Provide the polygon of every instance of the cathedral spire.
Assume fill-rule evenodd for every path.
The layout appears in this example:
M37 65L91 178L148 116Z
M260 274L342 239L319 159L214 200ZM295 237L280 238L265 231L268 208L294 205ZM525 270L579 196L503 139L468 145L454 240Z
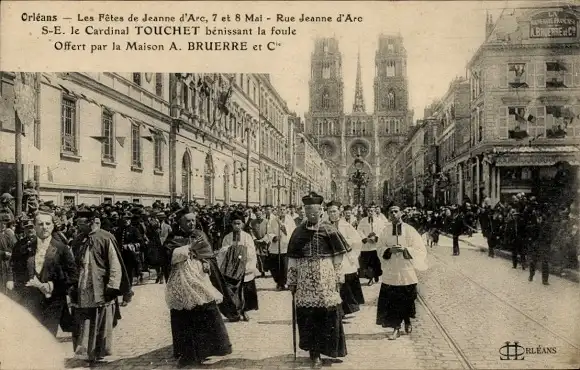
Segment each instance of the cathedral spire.
M362 83L361 76L360 50L360 47L358 52L357 69L356 82L355 89L355 93L353 107L353 112L359 112L363 113L366 111L365 106L364 100Z

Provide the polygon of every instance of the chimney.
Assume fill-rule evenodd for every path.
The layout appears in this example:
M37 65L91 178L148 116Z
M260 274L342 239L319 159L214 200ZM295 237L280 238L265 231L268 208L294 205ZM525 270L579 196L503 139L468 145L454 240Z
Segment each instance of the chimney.
M486 40L488 39L493 31L494 26L493 23L492 15L487 12L486 13Z

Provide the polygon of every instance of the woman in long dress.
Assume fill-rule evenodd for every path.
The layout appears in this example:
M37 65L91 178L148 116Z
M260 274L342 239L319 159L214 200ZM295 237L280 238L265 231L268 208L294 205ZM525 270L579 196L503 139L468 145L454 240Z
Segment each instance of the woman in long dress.
M224 356L232 353L232 348L227 331L218 307L223 298L221 293L213 286L210 277L210 264L207 260L213 257L213 253L210 243L203 232L195 229L196 213L187 209L179 213L179 225L184 236L177 236L166 242L169 258L171 262L169 279L166 288L166 301L171 313L171 324L173 340L174 356L179 358L179 367L194 364L198 365L211 356Z

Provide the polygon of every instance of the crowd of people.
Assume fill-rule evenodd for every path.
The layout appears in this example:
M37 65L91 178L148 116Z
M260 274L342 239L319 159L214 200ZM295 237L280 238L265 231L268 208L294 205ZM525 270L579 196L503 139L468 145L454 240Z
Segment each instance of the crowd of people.
M548 203L541 203L533 196L528 197L522 193L512 196L507 202L499 202L493 206L487 198L480 207L467 200L461 205L442 207L433 211L414 208L406 209L406 220L427 236L426 241L429 246L436 245L441 231L453 237L453 255L460 255L459 236L470 236L480 230L487 242L489 258L494 258L498 249L510 252L512 257L512 266L515 270L519 266L524 270L529 270L528 280L532 282L537 269L541 270L543 285L549 285L549 274L562 275L566 269L579 269L579 257L580 235L578 231L580 224L578 200L570 199Z
M418 282L416 272L427 269L427 247L436 247L441 231L453 237L453 255L460 255L459 236L476 232L480 226L488 242L490 258L498 247L513 250L513 266L529 267L531 282L537 265L541 265L543 282L547 285L551 256L556 249L561 262L573 248L576 264L578 241L578 208L574 203L566 209L552 209L520 194L508 204L499 203L493 207L485 200L482 207L468 203L431 210L390 205L384 209L373 204L366 207L343 205L335 201L325 203L322 196L311 193L302 198L303 206L200 205L193 201L185 204L155 202L151 207L122 202L97 206L60 207L51 202L39 203L25 214L14 218L12 197L3 195L0 199L0 290L28 309L55 337L59 328L72 334L75 357L94 363L112 354L112 331L122 317L122 307L131 304L135 285L144 284L155 270L155 283L166 284L165 299L170 312L174 355L180 366L203 363L209 356L223 356L233 352L225 322L251 321L250 312L260 309L256 279L271 275L279 292L291 292L293 303L293 321L298 329L299 348L309 352L313 367L321 367L321 355L337 358L347 354L343 323L357 313L365 300L360 279L368 279L367 285L381 283L376 312L376 324L387 329L388 338L395 341L403 332L412 333Z

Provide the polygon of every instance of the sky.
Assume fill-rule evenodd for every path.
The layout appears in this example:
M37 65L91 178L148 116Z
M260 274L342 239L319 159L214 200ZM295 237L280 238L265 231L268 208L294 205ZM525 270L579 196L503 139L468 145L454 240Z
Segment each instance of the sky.
M407 66L410 106L414 111L414 120L423 118L423 109L446 92L450 82L457 76L466 76L466 64L484 40L485 32L486 12L492 15L495 22L503 8L525 5L530 6L529 2L504 1L484 2L480 1L426 2L400 2L345 3L354 6L352 12L364 16L364 25L318 24L310 28L300 27L301 35L285 60L276 60L276 65L271 67L271 81L288 104L288 108L303 117L309 108L309 100L310 59L316 37L337 37L342 56L345 113L352 111L356 74L357 52L360 48L364 97L367 112L371 113L373 106L373 84L375 69L374 60L379 34L402 34L407 53ZM340 12L348 12L344 3L339 3ZM324 15L324 12L314 11L312 15Z

